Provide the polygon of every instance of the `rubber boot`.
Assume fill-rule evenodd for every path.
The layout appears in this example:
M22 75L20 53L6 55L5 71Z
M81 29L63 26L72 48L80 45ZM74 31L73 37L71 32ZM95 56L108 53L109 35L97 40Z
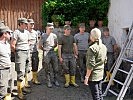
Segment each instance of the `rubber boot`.
M69 87L70 79L70 75L69 74L65 74L65 79L66 83L65 84L65 88L68 88Z
M106 71L106 82L109 82L110 78L110 72L108 71Z
M52 88L52 83L51 82L50 75L51 74L47 75L47 86L48 88Z
M30 86L28 82L28 74L26 74L25 77L25 86L26 88L30 88Z
M71 78L70 84L74 86L75 87L79 87L79 85L75 83L75 76L71 76L70 78Z
M25 97L22 92L22 82L18 81L17 80L17 84L18 94L18 98L21 100L25 100Z
M38 78L37 72L32 72L32 78L33 76L32 81L32 82L37 85L40 85L40 81L39 83Z
M9 92L7 95L6 93L4 100L13 100L11 98L11 94Z
M22 89L23 92L27 94L31 93L30 85L28 83L28 74L26 72L25 77L25 84L23 88Z

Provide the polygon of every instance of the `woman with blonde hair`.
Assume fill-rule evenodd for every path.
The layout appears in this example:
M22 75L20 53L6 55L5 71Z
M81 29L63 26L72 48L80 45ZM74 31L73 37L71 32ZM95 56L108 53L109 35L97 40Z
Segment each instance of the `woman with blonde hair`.
M84 82L85 85L88 85L88 83L92 94L93 100L103 100L102 96L101 81L103 79L104 71L104 64L106 60L107 49L105 45L102 43L101 36L101 31L97 28L95 28L91 30L90 39L92 42L92 43L89 48L88 48L86 57L87 59L86 64L87 70Z

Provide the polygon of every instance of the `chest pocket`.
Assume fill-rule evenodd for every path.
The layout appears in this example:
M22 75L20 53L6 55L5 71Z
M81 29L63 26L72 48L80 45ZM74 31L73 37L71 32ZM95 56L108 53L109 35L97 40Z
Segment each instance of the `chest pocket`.
M21 42L27 42L28 40L28 34L24 33L20 33L18 37L18 41Z

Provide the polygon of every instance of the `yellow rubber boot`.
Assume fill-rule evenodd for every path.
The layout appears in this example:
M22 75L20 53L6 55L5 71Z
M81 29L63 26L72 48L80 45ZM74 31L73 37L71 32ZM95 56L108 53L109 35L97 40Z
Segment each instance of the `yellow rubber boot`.
M65 84L65 88L68 88L69 87L70 79L70 75L69 74L65 74L65 79L66 83Z
M108 71L106 71L106 82L109 82L110 78L110 72Z
M28 82L28 74L26 74L25 77L25 86L26 88L30 88L30 86Z
M32 81L34 84L39 85L40 85L40 81L39 83L38 78L37 72L32 72L32 77L33 75Z
M6 95L5 96L4 100L13 100L11 98L11 94L9 93Z
M71 76L71 78L70 76L71 80L70 84L74 86L75 87L79 87L79 85L75 83L75 76Z
M25 98L22 92L22 82L18 81L17 80L17 84L18 94L18 98L21 100L25 99Z

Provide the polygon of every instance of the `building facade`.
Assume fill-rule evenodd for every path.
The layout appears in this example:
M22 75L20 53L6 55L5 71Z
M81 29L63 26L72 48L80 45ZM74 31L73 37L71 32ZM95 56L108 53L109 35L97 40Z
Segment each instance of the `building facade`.
M42 29L42 25L41 10L41 6L44 0L0 0L0 20L4 20L6 25L7 25L13 30L15 30L17 27L17 20L19 17L32 18L34 19L35 23L35 29Z
M132 12L133 6L133 0L110 0L110 6L108 14L108 19L109 21L108 26L110 30L111 35L114 36L119 46L122 47L125 40L126 39L129 28L130 28L133 21L133 10Z

